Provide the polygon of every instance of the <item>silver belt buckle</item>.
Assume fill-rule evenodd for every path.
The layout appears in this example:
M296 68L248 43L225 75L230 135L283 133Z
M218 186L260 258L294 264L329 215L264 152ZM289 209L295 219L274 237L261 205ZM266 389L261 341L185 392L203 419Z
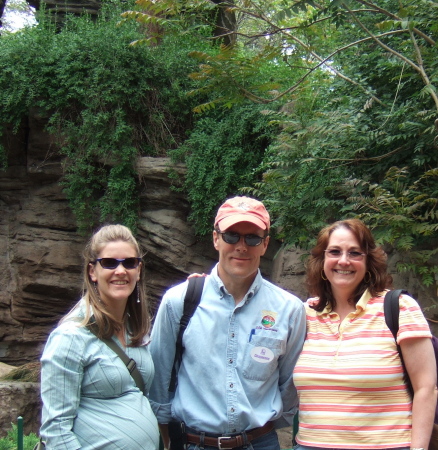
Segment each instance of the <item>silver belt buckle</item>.
M223 446L222 442L223 440L227 440L229 441L235 438L231 437L221 436L223 437L218 437L218 448L221 450L230 450L234 448L232 447ZM226 445L226 443L223 444Z

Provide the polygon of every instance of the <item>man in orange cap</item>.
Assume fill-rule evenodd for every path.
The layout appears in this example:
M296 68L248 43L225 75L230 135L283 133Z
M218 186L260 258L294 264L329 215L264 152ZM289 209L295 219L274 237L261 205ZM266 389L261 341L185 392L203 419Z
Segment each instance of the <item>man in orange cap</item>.
M305 338L305 316L303 304L298 298L267 281L261 276L259 268L261 257L265 254L269 241L270 216L262 202L249 197L234 197L222 204L217 213L214 224L213 243L219 255L218 263L206 278L200 302L183 336L184 352L178 375L178 384L174 394L167 392L175 353L175 345L188 282L172 287L163 297L152 332L151 349L156 371L150 394L151 404L161 426L164 445L169 446L166 424L178 422L178 428L183 430L181 436L172 440L170 449L233 449L280 450L275 428L291 425L298 403L292 373Z

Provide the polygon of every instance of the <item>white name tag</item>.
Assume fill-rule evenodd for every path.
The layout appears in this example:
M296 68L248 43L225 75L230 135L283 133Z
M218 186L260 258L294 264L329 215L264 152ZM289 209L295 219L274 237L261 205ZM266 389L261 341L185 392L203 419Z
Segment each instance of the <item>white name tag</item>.
M269 348L263 347L256 347L251 350L251 357L256 361L262 363L267 363L271 362L274 358L274 354Z

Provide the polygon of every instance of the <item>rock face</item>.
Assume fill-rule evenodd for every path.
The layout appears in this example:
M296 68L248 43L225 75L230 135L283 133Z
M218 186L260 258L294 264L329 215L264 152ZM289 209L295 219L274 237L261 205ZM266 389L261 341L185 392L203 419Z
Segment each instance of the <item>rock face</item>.
M54 150L55 146L48 134L44 132L45 119L36 108L30 112L28 123L16 136L7 132L4 142L9 152L9 168L0 174L0 249L3 256L0 260L0 362L17 366L38 359L47 336L62 315L66 313L81 295L81 254L86 238L77 233L75 219L59 184L61 173L61 161ZM187 221L189 206L185 196L172 190L169 176L170 160L166 158L139 158L137 169L142 185L141 200L141 218L137 235L145 251L148 290L151 301L156 305L166 289L183 280L192 272L208 272L215 263L217 256L210 239L198 239ZM281 244L272 238L269 249L262 261L262 271L265 276L302 298L307 298L303 284L304 268L301 259L303 252L293 249L277 254ZM423 289L417 280L395 275L395 285L406 287L427 307L433 303L433 293ZM180 174L184 172L184 166L172 166ZM389 255L393 267L397 256Z
M77 233L74 216L58 183L61 175L61 162L54 149L54 144L44 130L45 118L40 116L38 110L32 110L27 125L16 135L6 134L4 143L9 151L9 169L0 173L0 279L2 288L0 292L0 362L15 366L38 360L48 335L62 315L68 311L81 295L81 255L86 239ZM184 196L171 190L171 181L168 176L170 160L166 158L139 158L137 170L143 187L141 195L141 219L137 236L146 253L144 258L147 271L149 299L156 305L166 289L183 280L192 272L208 272L216 262L217 256L210 239L198 240L187 220L189 205ZM272 281L304 299L308 296L303 285L304 267L301 258L304 252L293 249L279 252L280 243L271 238L269 249L261 264L262 273ZM38 389L28 383L18 389L17 383L2 385L0 397L14 406L13 415L23 415L27 407L26 401L21 402L20 398L26 397L37 405ZM423 308L432 305L435 297L433 291L424 289L416 279L395 274L395 286L405 287L418 298ZM10 416L0 419L0 434L10 428ZM397 255L390 254L390 266L394 267ZM174 170L184 172L184 166L175 166ZM435 311L431 309L425 312L430 318ZM10 409L2 402L0 410ZM38 428L34 423L34 432Z
M0 174L0 244L1 248L0 275L3 288L0 293L0 361L16 366L38 359L48 334L55 326L60 317L68 311L81 295L82 278L81 271L81 255L86 239L77 233L74 217L58 182L61 176L61 162L54 151L54 144L44 130L45 118L40 116L38 110L32 110L30 116L28 129L23 128L18 135L6 134L5 143L9 151L9 168ZM201 240L195 236L194 231L187 221L189 206L184 196L171 190L171 181L168 176L170 160L166 158L139 158L137 170L142 183L141 204L141 217L137 236L145 251L145 259L149 297L155 305L167 288L183 280L192 272L208 272L215 263L217 257L210 238ZM262 263L262 270L266 276L278 282L286 262L272 262L281 244L271 240L270 248ZM301 284L302 266L294 262L287 267L288 287L297 294L305 295ZM174 170L183 173L184 166L175 166ZM298 274L295 285L292 281L294 274Z
M102 0L67 0L63 1L55 0L26 0L29 5L38 11L43 3L46 11L52 15L52 19L58 26L62 26L65 20L66 14L78 16L82 14L88 14L91 18L96 19L102 4Z
M0 174L0 243L3 256L0 260L0 275L3 288L0 293L0 361L7 370L7 364L15 366L38 360L48 335L62 315L66 313L81 295L81 255L86 239L77 233L74 217L58 183L61 175L61 163L53 150L54 144L43 130L45 121L35 109L31 114L28 128L23 128L18 135L6 134L5 143L9 151L9 168ZM216 262L217 257L210 238L203 240L197 238L187 220L189 206L184 196L171 190L171 181L168 177L170 160L166 158L140 158L137 169L143 185L141 197L141 218L137 235L144 250L149 298L156 305L166 289L183 280L192 272L208 272ZM0 386L0 436L4 435L19 415L23 416L27 433L31 431L38 432L40 416L39 385L34 383L2 382ZM285 269L289 288L304 297L301 281L303 268L298 262L288 263L281 259L281 264L272 261L281 244L271 240L270 248L262 262L262 269L265 275L275 281ZM175 166L174 169L183 174L184 166ZM299 274L294 285L293 280L294 274Z
M21 416L23 418L24 434L26 435L31 432L38 433L40 420L41 409L39 395L39 383L34 383L28 382L24 383L20 382L0 382L0 437L4 437L11 428L11 424L17 424L17 418Z

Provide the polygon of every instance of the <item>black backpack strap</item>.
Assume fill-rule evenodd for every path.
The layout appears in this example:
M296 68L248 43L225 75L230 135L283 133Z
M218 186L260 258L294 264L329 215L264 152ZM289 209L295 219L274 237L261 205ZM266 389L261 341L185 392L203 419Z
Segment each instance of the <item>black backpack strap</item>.
M169 392L175 392L177 385L177 379L178 373L182 360L182 355L184 350L183 343L183 335L191 318L200 302L202 294L205 278L206 277L197 277L189 278L187 291L184 300L184 305L183 314L180 320L180 326L176 342L175 355L169 387Z
M392 290L387 292L384 299L384 310L385 320L388 327L392 333L396 341L397 335L399 327L399 315L400 309L399 302L399 298L402 293L408 294L407 290L398 289L396 290Z
M405 374L404 378L407 385L408 391L413 399L413 388L406 369L404 362L402 353L400 347L397 343L397 335L399 328L399 315L400 311L399 298L401 294L405 294L409 295L408 291L402 289L387 291L384 300L384 314L386 323L388 327L392 333L396 342L397 348Z
M92 323L88 325L89 330L97 337L109 347L112 351L116 353L119 358L124 362L131 376L134 380L137 387L145 394L145 387L143 379L137 367L134 359L130 358L116 342L112 339L99 338L96 323Z

